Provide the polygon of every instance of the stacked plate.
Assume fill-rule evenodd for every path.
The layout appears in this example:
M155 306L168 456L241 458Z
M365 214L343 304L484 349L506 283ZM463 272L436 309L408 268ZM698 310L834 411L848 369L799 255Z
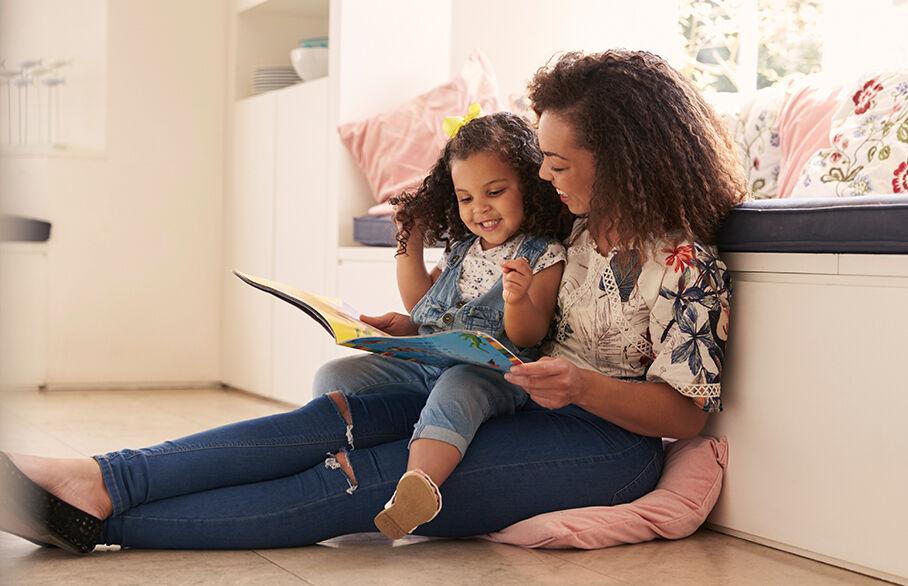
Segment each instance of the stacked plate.
M292 65L269 65L256 67L253 73L252 85L253 93L257 94L286 87L300 82L301 80L294 69Z

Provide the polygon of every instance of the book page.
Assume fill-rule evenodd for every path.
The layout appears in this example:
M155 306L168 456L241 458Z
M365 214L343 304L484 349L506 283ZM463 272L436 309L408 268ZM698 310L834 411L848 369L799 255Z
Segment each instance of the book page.
M353 309L339 300L310 293L289 285L234 271L237 277L256 288L263 290L299 308L309 315L318 322L334 337L336 342L353 338L365 336L374 337L389 337L386 333L359 320L358 316L350 313Z
M520 359L513 354L495 338L478 331L465 331L453 330L418 336L394 337L362 337L338 342L342 345L375 353L380 355L418 362L444 368L457 364L467 363L507 372L512 365L521 363Z

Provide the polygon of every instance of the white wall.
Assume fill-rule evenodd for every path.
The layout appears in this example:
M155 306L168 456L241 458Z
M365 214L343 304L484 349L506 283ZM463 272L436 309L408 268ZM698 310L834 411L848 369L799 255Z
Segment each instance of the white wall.
M51 72L45 72L27 88L28 95L27 106L20 111L20 91L3 88L0 96L0 144L21 143L39 144L53 142L97 149L103 149L105 132L106 0L0 0L0 55L5 70L16 72L23 61L39 59L43 60L42 68L61 60L67 64L52 71L65 79L64 84L51 90L41 82L52 77ZM27 119L28 136L20 136L19 119Z
M547 0L456 0L453 11L451 69L454 75L472 51L477 47L491 60L499 82L500 97L507 103L510 94L524 94L527 82L539 67L543 66L554 53L568 50L601 51L612 48L643 49L659 54L671 62L679 49L677 25L677 3L672 0L641 0L633 2L622 0L577 0L554 2Z
M106 150L86 157L52 157L45 159L3 156L3 191L11 187L6 177L19 178L12 187L44 200L35 206L54 226L48 246L47 380L49 386L152 385L171 381L204 383L219 380L220 299L226 105L226 44L228 3L218 0L134 0L107 2Z

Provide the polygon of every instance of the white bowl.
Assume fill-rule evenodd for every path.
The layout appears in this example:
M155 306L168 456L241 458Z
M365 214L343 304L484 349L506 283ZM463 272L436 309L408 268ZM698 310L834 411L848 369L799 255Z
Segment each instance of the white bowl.
M294 68L300 78L305 81L318 78L323 77L328 75L328 48L322 47L305 48L301 47L291 50L290 55L291 61Z

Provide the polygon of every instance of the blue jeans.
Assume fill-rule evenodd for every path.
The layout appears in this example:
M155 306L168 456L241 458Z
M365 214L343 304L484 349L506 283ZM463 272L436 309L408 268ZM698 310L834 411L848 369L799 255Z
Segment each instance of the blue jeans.
M332 361L321 367L314 378L313 391L314 396L333 391L348 395L360 395L405 390L429 396L413 431L412 439L427 438L445 442L457 448L463 456L481 424L492 417L512 414L528 402L528 394L520 387L507 382L501 373L492 369L463 364L443 369L403 360L366 354Z
M292 412L239 422L140 450L124 450L95 457L114 506L113 514L106 522L101 542L131 547L171 549L241 549L302 546L345 534L374 531L373 518L391 496L407 465L409 434L424 405L425 394L394 391L346 397L353 426L350 430L331 398L320 396ZM463 537L495 531L534 515L555 510L629 502L653 489L662 471L662 440L633 434L575 406L549 411L529 401L520 411L488 421L478 431L465 457L442 487L444 507L435 519L417 528L416 534L443 537ZM333 454L346 451L356 481L337 467Z

